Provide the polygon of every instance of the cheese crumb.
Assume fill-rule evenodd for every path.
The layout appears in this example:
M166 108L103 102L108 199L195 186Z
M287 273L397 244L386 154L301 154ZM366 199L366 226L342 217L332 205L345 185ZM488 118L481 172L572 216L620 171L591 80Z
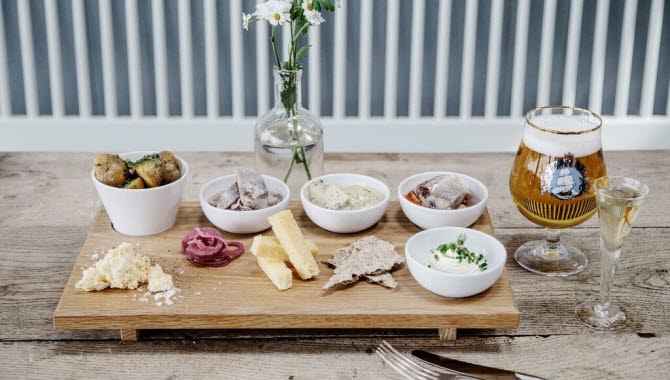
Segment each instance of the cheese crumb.
M151 266L149 258L135 252L133 245L126 243L122 243L117 247L109 250L105 256L88 268L84 269L82 277L76 284L76 288L87 291L99 291L107 288L130 289L136 289L142 284L149 283L149 291L154 292L167 290L173 287L172 276L165 274L158 265Z
M161 267L157 263L149 269L148 276L148 291L153 292L165 291L173 288L173 279L171 275L164 273Z

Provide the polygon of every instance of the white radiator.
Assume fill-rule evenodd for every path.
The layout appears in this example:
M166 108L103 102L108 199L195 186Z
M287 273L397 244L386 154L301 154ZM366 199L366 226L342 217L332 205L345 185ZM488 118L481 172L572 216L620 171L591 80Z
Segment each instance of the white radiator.
M98 0L102 82L104 101L103 114L94 114L92 105L90 52L85 0L43 0L44 20L36 20L31 8L36 2L16 0L22 72L9 72L5 16L0 9L0 151L127 151L139 149L164 149L202 151L251 151L256 116L245 112L246 91L254 90L256 109L261 112L269 108L272 85L268 26L260 22L251 26L258 31L246 32L241 29L241 13L250 11L249 1L230 0L225 13L218 11L222 2L203 0L201 14L194 14L189 0L177 0L179 59L179 113L170 112L168 86L178 85L168 75L165 0L151 0L151 22L155 113L145 115L142 82L141 27L137 0ZM402 24L401 0L387 0L383 18L373 13L381 0L343 0L343 7L326 21L334 27L332 44L322 44L321 30L313 27L309 36L310 49L306 75L309 108L321 116L326 132L326 151L387 152L513 151L518 147L523 120L530 24L541 23L536 105L549 105L555 40L558 0L544 0L541 19L531 19L531 0L516 1L512 72L501 72L504 0L491 0L488 36L477 36L479 0L465 0L462 36L454 36L452 30L454 1L411 1L411 24ZM656 94L663 27L665 0L651 1L644 52L642 86L638 115L628 114L638 1L626 0L623 12L613 115L604 115L604 144L606 149L670 149L670 94ZM609 0L598 0L594 20L583 20L584 0L571 0L560 104L575 105L578 76L582 24L594 22L588 104L578 104L600 114L603 98L605 75L609 11L611 7ZM59 13L62 6L71 6L78 113L66 114ZM123 2L127 52L129 115L119 114L112 2ZM50 113L40 113L33 27L38 21L46 27ZM195 114L192 30L194 23L202 23L205 76L205 114ZM457 114L447 114L447 93L450 88L449 64L454 62L450 40L462 38L459 106ZM477 42L483 38L487 39L484 115L473 115ZM373 51L373 29L381 22L385 23L383 91L373 91ZM436 38L434 59L435 73L427 96L423 73L425 42ZM332 53L332 88L325 90L311 68L322 66L325 48ZM502 75L512 75L508 115L499 114L499 88ZM218 38L229 38L229 82L225 82L218 61L221 52ZM398 77L408 76L406 113L398 115ZM347 31L352 23L357 23L357 63L347 58L349 51ZM22 75L24 99L10 96L9 78ZM220 86L230 86L232 104L228 113L220 108ZM347 94L352 85L357 91L358 100L355 113L347 112ZM664 114L654 114L654 103L660 95L669 99ZM375 115L371 110L372 100L383 96L383 112ZM398 59L409 54L408 73L399 72ZM258 64L245 64L244 51L251 49ZM331 100L332 112L320 112L323 98ZM256 47L246 46L244 33L253 33ZM25 105L25 114L13 113L15 101ZM425 29L427 16L436 17L435 28ZM410 33L409 46L400 46L400 36ZM250 89L244 80L253 75L256 88ZM429 115L421 110L427 101L433 106ZM358 81L351 80L351 70L356 70ZM360 11L347 12L348 5Z

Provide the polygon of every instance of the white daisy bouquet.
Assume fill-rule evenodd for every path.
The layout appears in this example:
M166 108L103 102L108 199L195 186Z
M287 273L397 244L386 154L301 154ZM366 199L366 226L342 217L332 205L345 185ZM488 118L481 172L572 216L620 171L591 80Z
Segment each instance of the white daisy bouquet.
M302 69L301 60L306 57L310 45L304 43L304 39L308 34L309 27L319 25L325 21L321 13L325 11L335 11L335 6L331 0L269 0L257 4L254 12L250 14L242 14L243 21L242 26L246 31L252 22L260 22L267 21L271 26L271 34L270 39L275 61L275 68L283 83L283 87L280 93L282 103L289 118L293 118L293 128L291 132L297 141L297 121L295 117L297 113L297 79L298 71ZM279 57L276 40L277 27L290 27L290 39L288 57L282 62ZM284 179L285 183L289 177L294 164L303 164L308 179L312 179L304 148L292 148L291 160Z

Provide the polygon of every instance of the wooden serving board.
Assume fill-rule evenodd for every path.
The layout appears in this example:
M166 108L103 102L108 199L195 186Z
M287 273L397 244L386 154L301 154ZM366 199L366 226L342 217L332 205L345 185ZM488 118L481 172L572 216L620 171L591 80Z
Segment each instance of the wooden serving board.
M199 267L189 262L181 252L180 239L197 226L211 226L197 202L182 203L175 226L164 233L146 237L131 237L115 232L104 209L99 210L53 316L55 330L119 329L123 340L135 340L140 329L233 329L342 328L350 329L425 328L440 329L440 335L446 339L455 339L455 328L514 328L518 326L519 314L505 271L490 289L478 295L462 299L449 299L432 294L417 283L404 265L393 274L400 286L395 291L363 282L339 290L322 293L321 288L333 272L322 262L335 250L364 236L373 234L396 245L398 253L404 254L404 245L408 238L421 230L405 217L397 202L390 203L385 215L378 224L363 232L352 234L336 234L323 230L311 222L298 202L292 202L291 208L306 238L315 240L320 250L318 262L322 273L315 279L303 282L294 274L293 289L278 291L259 268L253 255L248 252L223 268ZM139 243L138 250L160 264L166 272L172 274L183 298L173 298L175 304L158 306L151 295L146 303L139 301L146 291L109 289L98 292L86 292L74 288L84 269L95 261L90 257L95 251L101 254L122 242ZM493 229L487 210L471 228L493 234ZM223 232L227 239L243 242L248 250L254 235L235 235ZM272 235L272 230L263 233Z

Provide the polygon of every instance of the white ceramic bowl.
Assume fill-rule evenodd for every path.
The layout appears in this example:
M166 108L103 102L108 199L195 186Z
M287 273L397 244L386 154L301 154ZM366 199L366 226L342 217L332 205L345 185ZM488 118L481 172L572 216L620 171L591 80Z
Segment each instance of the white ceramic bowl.
M469 176L458 173L450 172L439 172L425 172L411 176L403 180L398 187L398 196L402 210L411 221L422 229L427 229L441 227L466 227L471 225L481 216L485 209L488 198L488 190L481 182ZM469 189L477 203L469 207L455 210L440 210L432 209L414 204L406 199L405 195L412 190L419 184L436 176L446 174L455 175L465 187Z
M426 289L440 296L456 298L467 297L483 292L494 284L501 274L504 268L507 256L505 247L496 239L490 235L476 230L458 227L442 227L422 231L412 236L405 245L405 255L409 271L417 282ZM456 241L459 233L465 233L467 237L465 245L468 249L476 253L483 253L487 260L488 266L486 270L467 274L453 274L440 271L426 266L432 250L441 244Z
M181 157L176 156L180 164L181 178L169 184L154 188L136 189L124 189L106 185L97 180L94 168L91 172L91 176L96 189L115 230L120 233L132 236L144 236L156 234L165 231L174 225L184 189L186 185L188 172L188 165ZM118 155L123 159L130 160L136 160L148 154L158 153L154 151L137 151Z
M352 233L362 231L376 224L382 217L388 205L390 197L390 189L382 182L374 178L364 175L344 173L325 175L311 180L304 184L301 190L301 202L309 218L320 227L326 230L337 233ZM357 210L334 210L328 209L315 205L309 200L308 193L308 189L312 184L318 180L322 180L327 183L343 186L359 185L369 187L378 191L384 196L383 200L378 204L368 208Z
M288 186L283 182L273 177L265 175L261 175L269 191L276 192L282 195L282 199L278 204L264 209L247 211L223 210L211 205L209 201L213 199L233 184L237 180L234 174L216 178L210 181L202 187L199 194L199 198L202 209L209 221L220 229L236 234L249 234L261 232L269 228L270 224L267 219L270 216L281 211L288 209L290 197L290 191Z

